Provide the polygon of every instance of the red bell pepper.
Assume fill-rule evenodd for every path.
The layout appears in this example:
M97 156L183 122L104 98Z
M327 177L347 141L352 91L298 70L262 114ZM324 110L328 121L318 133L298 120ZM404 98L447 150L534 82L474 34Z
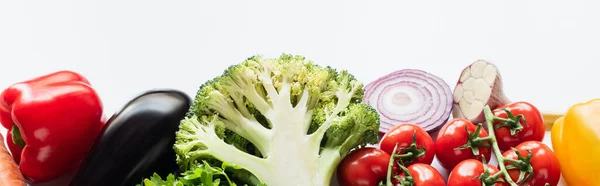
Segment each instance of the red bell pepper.
M23 149L23 147L16 145L13 140L11 130L9 130L6 136L6 141L7 139L6 146L8 147L9 151L11 151L13 159L14 159L17 164L20 162L21 153Z
M32 182L46 182L57 178L77 168L79 164L90 149L103 126L103 106L99 97L86 78L79 74L71 71L60 71L11 85L0 94L0 121L12 137L7 140L7 144L16 162L20 165L20 169L23 175Z

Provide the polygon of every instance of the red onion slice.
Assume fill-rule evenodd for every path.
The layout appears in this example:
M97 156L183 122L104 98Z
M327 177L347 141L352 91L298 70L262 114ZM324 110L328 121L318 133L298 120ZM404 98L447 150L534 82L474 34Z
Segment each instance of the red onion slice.
M394 126L403 123L410 123L418 125L430 133L437 131L446 123L450 116L453 102L452 92L448 84L440 78L434 75L418 69L403 69L391 73L379 78L365 86L365 93L362 101L372 106L379 112L380 118L380 132L385 133Z

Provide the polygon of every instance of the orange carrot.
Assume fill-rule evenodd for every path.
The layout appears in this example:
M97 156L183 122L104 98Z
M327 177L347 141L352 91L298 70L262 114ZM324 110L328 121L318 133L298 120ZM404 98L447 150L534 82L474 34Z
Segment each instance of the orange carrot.
M7 149L4 141L4 137L0 133L0 186L27 186L26 182L17 165Z

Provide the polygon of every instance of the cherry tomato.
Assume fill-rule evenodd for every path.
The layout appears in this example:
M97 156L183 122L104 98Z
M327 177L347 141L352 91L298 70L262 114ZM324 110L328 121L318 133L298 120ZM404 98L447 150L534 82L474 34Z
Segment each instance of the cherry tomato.
M459 118L450 121L442 127L438 133L437 139L435 143L436 156L441 166L448 170L450 170L463 160L470 159L476 159L481 161L482 154L488 161L491 156L491 143L488 141L482 141L481 144L473 144L478 150L480 154L475 155L470 147L468 148L461 148L469 141L470 136L467 130L473 133L475 133L477 126L468 120ZM485 129L481 128L478 137L482 138L489 136Z
M455 166L449 175L448 182L447 186L482 186L482 180L478 178L484 171L483 163L481 161L473 159L468 159L461 162ZM500 172L495 166L487 165L487 169L490 175ZM506 184L502 182L497 182L493 185L498 186L505 186Z
M433 167L427 164L419 163L415 163L408 167L407 168L407 169L414 181L413 186L446 186L445 181L439 171L437 170ZM400 177L404 177L405 175L403 172L400 176Z
M408 152L412 152L414 156L410 157L402 158L403 162L405 166L410 166L411 164L418 163L431 164L434 158L435 154L435 148L434 143L430 135L423 129L419 126L412 124L405 123L396 126L390 129L382 138L380 145L380 149L384 151L389 154L393 154L394 146L398 145L397 149L396 154L403 154ZM410 148L413 143L413 138L416 134L416 145L412 148Z
M551 186L555 186L558 184L561 174L559 162L553 151L546 145L544 143L536 141L526 141L516 146L515 148L524 158L529 154L528 150L531 151L532 155L530 162L533 169L533 174L531 178L526 182L530 186L543 186L548 182ZM503 156L507 158L517 160L518 158L517 154L512 149L505 152ZM517 181L520 173L518 169L509 169L508 171L513 181ZM505 166L511 164L510 162L505 162Z
M503 118L507 118L507 113L503 110L505 109L509 110L514 116L520 115L524 118L519 120L523 128L519 131L513 136L511 135L511 131L509 127L502 127L495 129L495 132L498 144L501 151L504 152L517 145L525 141L542 141L544 138L546 129L541 114L537 108L531 104L526 102L515 102L510 104L504 105L494 109L493 114L498 117ZM503 122L499 121L494 122L494 126L500 125Z
M388 166L391 156L387 153L381 150L371 147L367 147L355 150L345 157L338 166L337 173L337 178L340 185L349 186L376 186L381 181L386 179Z

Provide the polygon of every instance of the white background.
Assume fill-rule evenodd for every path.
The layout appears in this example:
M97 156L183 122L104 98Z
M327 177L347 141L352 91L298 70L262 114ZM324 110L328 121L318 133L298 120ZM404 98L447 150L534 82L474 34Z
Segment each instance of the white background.
M0 87L6 87L15 82L62 69L74 70L87 76L102 97L106 112L110 115L131 98L144 91L155 88L175 88L194 96L199 85L222 72L224 68L255 54L275 57L282 53L300 54L320 64L347 69L364 82L369 82L389 72L405 68L418 68L442 77L453 87L462 68L479 58L497 63L503 75L506 93L511 100L526 100L536 105L543 111L562 112L572 104L600 97L600 90L597 83L600 77L595 66L600 60L600 3L596 1L402 1L385 2L341 1L121 1L1 1L0 7Z

